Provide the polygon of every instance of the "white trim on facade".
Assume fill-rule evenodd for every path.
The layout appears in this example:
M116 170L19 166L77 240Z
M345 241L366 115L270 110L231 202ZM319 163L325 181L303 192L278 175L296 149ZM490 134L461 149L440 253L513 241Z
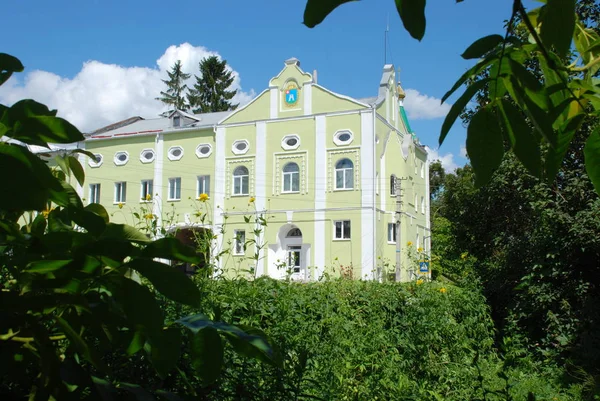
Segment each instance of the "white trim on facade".
M361 204L363 208L361 212L361 279L372 280L375 261L375 250L373 239L376 233L375 226L375 192L373 187L376 185L375 180L374 162L375 150L374 146L373 117L374 112L372 109L361 114L361 136L362 140L361 149L361 187L368 189L361 192Z
M225 142L226 128L222 127L218 127L215 131L215 166L214 177L215 189L213 198L213 232L217 237L215 243L214 252L218 254L222 249L224 239L221 233L221 229L223 222L222 208L225 202L226 180L228 180L226 173ZM212 262L217 264L217 269L222 269L222 261L220 258L218 262L214 261Z
M255 206L257 211L263 211L266 207L266 172L267 152L266 123L262 122L256 124L256 155L266 155L256 159L255 176L256 174L255 185ZM261 275L266 273L264 268L265 248L261 248L256 267L256 274ZM261 229L260 234L255 236L256 244L262 245L264 241L264 227L255 227Z
M312 113L312 83L306 83L303 85L304 107L304 115L311 115Z
M314 187L315 194L314 231L314 258L313 263L315 267L314 275L313 279L317 280L324 274L326 245L325 242L326 223L324 210L326 206L327 176L326 123L326 117L322 115L315 117L315 164Z
M164 191L163 190L163 178L164 156L164 138L162 133L157 133L155 140L154 174L153 183L155 193L159 193L158 197L153 195L153 213L157 219L157 226L162 227L162 208Z

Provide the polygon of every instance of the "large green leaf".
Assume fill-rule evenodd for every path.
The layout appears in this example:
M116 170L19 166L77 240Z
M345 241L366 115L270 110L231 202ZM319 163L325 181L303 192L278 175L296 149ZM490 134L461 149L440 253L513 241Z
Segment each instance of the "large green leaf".
M162 326L164 322L163 313L156 301L155 297L147 287L139 284L134 281L121 276L118 281L121 291L119 300L128 318L133 325L145 329L147 335L152 339L154 339L161 335Z
M553 46L556 51L561 57L565 57L570 47L575 27L576 18L575 9L576 0L547 0L547 4L542 7L540 36L543 44L547 47Z
M452 106L445 119L443 123L439 139L439 144L441 145L455 121L471 99L479 90L483 89L488 82L490 82L490 78L486 78L477 81L470 85L460 97Z
M192 248L184 244L176 238L166 237L154 241L147 245L143 251L141 256L148 258L160 258L174 260L179 260L196 264L200 263L202 259Z
M501 43L503 42L503 36L495 34L486 36L477 40L469 46L461 56L465 59L479 58L483 56L492 50Z
M304 15L304 20L303 22L307 27L312 28L321 23L334 9L343 4L352 1L357 1L355 0L308 0L305 8Z
M600 125L591 134L586 141L584 151L586 170L598 194L600 194Z
M549 181L553 181L559 170L565 155L575 134L579 129L585 118L585 114L581 113L567 121L559 128L555 146L548 149L546 154L545 169L546 179Z
M104 232L106 228L106 224L104 218L93 212L87 209L79 207L73 207L69 209L71 217L76 224L81 227L85 229L90 233L96 236L100 235Z
M51 143L72 143L84 140L82 133L73 125L63 118L50 116L32 116L21 120L19 125L15 127L11 136L23 142L37 144L41 141Z
M153 284L157 290L167 297L175 301L192 306L199 306L201 299L201 294L195 283L180 270L176 268L156 261L143 259L135 259L125 265L125 267L133 269L139 272Z
M479 187L487 183L501 163L504 152L504 147L502 135L495 113L489 107L485 107L478 110L471 120L467 130L467 138L466 142L467 152L475 173L475 185Z
M14 145L4 144L0 144L0 171L4 172L1 181L2 187L5 194L10 194L10 196L0 196L0 209L7 210L42 210L46 207L50 194L50 190L57 192L63 191L62 185L52 174L44 162L23 147Z
M492 63L498 59L498 56L494 55L490 55L465 72L455 83L449 91L445 93L440 102L443 103L460 87L466 82L481 71L488 67Z
M131 226L122 224L108 223L104 232L102 233L101 238L108 238L112 239L125 240L137 243L147 243L151 241L147 236L137 229Z
M70 169L80 186L83 186L85 177L85 174L82 166L78 159L72 156L68 156L69 165Z
M104 372L108 372L108 367L96 353L93 347L90 347L80 335L71 326L67 320L61 317L57 316L54 318L63 331L66 336L72 343L79 353L99 370Z
M192 366L198 374L204 385L212 384L219 378L223 365L223 345L219 333L212 327L206 327L192 335L191 345L191 350Z
M139 401L156 401L156 398L150 393L142 387L136 384L128 383L124 382L120 382L117 387L127 391L132 394Z
M152 338L151 337L150 344L151 349L150 354L151 361L159 376L164 379L176 366L180 356L182 340L180 329L177 327L171 327L161 331L159 335Z
M540 146L538 142L532 134L531 129L527 123L524 116L520 111L512 102L507 99L502 99L499 107L502 117L501 121L510 141L513 151L517 157L529 171L533 175L537 177L541 177L541 161Z
M0 85L7 81L14 72L23 72L24 68L21 62L15 57L5 53L0 53Z
M103 219L105 223L109 223L110 218L109 217L108 213L104 207L100 204L96 203L92 203L86 206L85 205L85 210L95 213Z
M43 274L55 271L61 269L71 263L73 260L70 259L66 260L45 260L35 261L28 264L25 271L29 273L34 273Z
M401 18L405 28L412 37L420 41L423 37L425 33L426 25L425 10L426 0L395 0L397 10Z

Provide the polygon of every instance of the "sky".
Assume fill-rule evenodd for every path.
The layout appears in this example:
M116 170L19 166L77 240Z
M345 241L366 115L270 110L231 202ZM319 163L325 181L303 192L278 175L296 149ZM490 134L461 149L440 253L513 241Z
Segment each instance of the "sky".
M0 103L9 105L23 98L32 98L53 108L83 131L90 131L132 116L155 117L164 107L155 99L165 87L161 80L167 78L166 72L178 58L187 72L197 72L199 60L211 54L226 60L235 75L234 88L238 89L237 102L246 103L267 88L269 79L280 72L286 59L296 56L306 72L318 71L318 82L330 90L356 98L376 96L384 62L394 63L407 96L405 103L411 125L422 144L428 146L434 159L439 158L448 172L466 163L465 139L467 131L458 120L442 146L438 148L438 137L442 123L456 95L442 105L439 100L467 68L475 63L459 56L475 39L494 33L503 33L504 21L510 18L511 6L509 1L485 0L469 0L459 3L449 0L429 0L426 11L427 29L422 42L412 39L404 29L396 10L394 0L366 0L344 4L335 10L316 28L310 29L302 24L306 0L198 1L159 2L152 0L15 0L3 5L3 42L0 51L19 57L25 67L24 73L16 74L0 88ZM389 22L387 53L384 44L384 35Z

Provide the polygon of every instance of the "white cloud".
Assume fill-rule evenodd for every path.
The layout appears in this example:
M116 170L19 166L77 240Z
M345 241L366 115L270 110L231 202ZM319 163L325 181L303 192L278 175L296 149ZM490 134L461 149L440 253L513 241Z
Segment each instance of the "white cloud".
M467 152L466 147L465 145L461 145L460 150L460 156L464 158L467 158Z
M201 46L195 47L187 43L176 46L170 46L157 60L155 68L141 67L125 67L113 64L106 64L94 60L85 62L75 77L71 79L46 71L36 70L28 73L22 78L17 73L0 88L0 104L12 104L20 99L31 98L59 111L59 115L67 119L83 131L90 131L133 116L141 116L147 118L155 117L166 109L156 98L165 86L161 80L167 77L166 71L170 69L176 60L181 60L184 71L198 74L198 64L205 57L215 55L221 58L218 53ZM254 89L247 92L241 91L241 81L238 71L232 70L234 77L232 88L239 91L232 101L242 104L249 102L255 95ZM191 85L194 79L193 75L187 85Z
M414 119L433 119L445 117L452 106L446 103L441 104L441 99L440 99L422 94L417 90L413 89L405 89L406 97L404 101L404 105L409 118Z
M433 149L426 147L428 154L428 159L432 162L437 160L441 161L443 169L447 172L453 172L458 166L454 160L454 155L451 153L447 153L443 155L440 155L438 149Z

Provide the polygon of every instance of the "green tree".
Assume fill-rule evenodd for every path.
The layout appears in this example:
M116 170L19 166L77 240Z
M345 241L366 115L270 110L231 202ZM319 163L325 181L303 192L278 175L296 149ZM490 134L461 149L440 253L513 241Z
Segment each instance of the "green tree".
M156 98L164 104L178 110L186 110L189 108L185 98L185 95L187 88L185 81L191 77L191 74L185 73L183 72L180 60L177 60L169 72L168 73L169 80L162 80L167 86L167 90L159 92L161 96Z
M194 113L204 113L235 110L239 104L232 104L231 100L236 94L238 90L229 90L234 80L232 71L227 69L226 60L219 61L218 57L214 56L210 56L202 60L199 64L200 76L195 76L196 82L190 90L187 96L188 102Z
M436 160L429 164L429 175L430 195L432 200L437 198L443 190L444 183L446 174L444 169L440 160Z

